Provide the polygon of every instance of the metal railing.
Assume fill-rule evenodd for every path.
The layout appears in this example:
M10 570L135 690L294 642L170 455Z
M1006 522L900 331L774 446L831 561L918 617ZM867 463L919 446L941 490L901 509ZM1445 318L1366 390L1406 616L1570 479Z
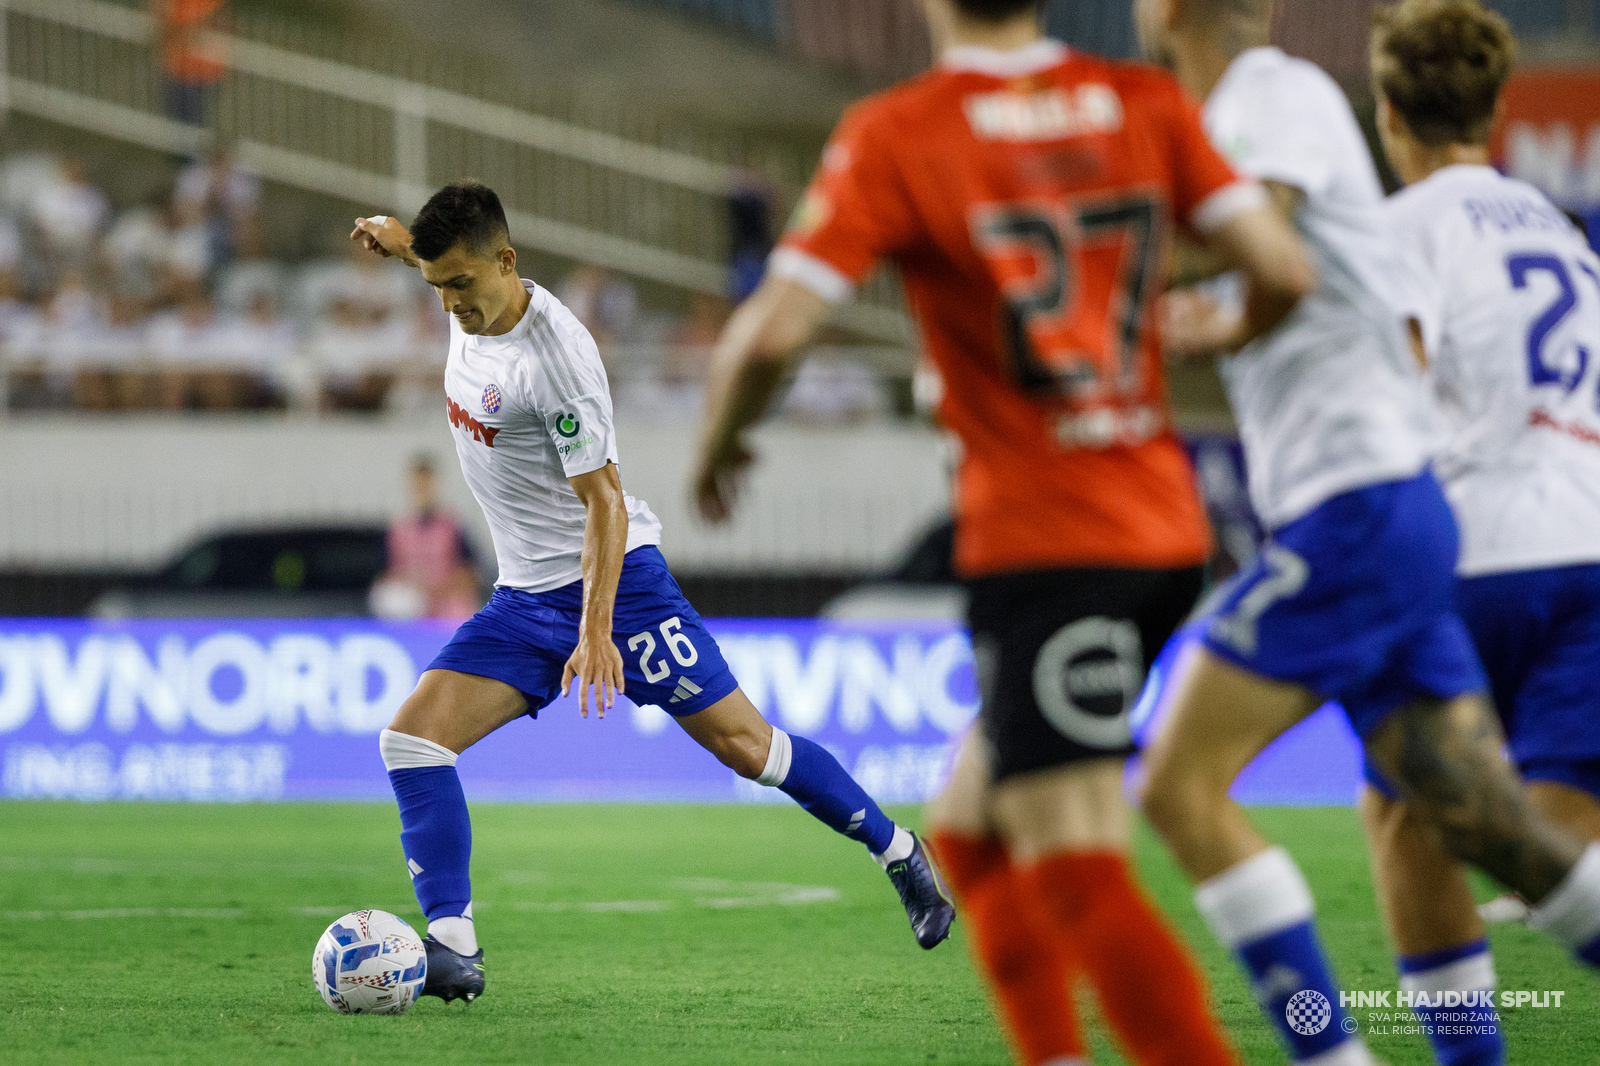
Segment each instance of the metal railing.
M414 211L436 186L470 172L501 192L518 243L687 290L720 293L726 289L727 195L740 177L734 166L446 89L301 53L238 35L218 35L230 69L214 92L215 127L228 137L240 163L270 181L398 212ZM175 120L165 112L153 20L143 11L103 0L0 0L0 107L167 152L197 153L212 139L211 130ZM910 334L893 286L879 284L840 315L844 326L871 337L903 344Z
M373 347L368 359L349 366L348 336L310 332L278 347L242 353L238 344L200 337L181 352L161 351L147 339L133 343L118 337L58 339L42 351L10 343L0 344L0 423L14 410L36 415L67 411L150 413L201 410L211 413L280 411L303 417L330 411L380 413L403 419L417 414L433 420L443 410L444 345L403 328L387 331L393 340ZM629 419L693 421L698 418L712 352L704 344L639 343L609 344L601 349L614 399ZM796 377L817 376L816 367L847 366L852 383L866 378L873 402L854 406L848 416L883 420L911 413L897 408L898 399L909 398L915 366L908 350L895 346L819 345L810 349ZM778 409L806 421L805 405L792 406L787 396Z

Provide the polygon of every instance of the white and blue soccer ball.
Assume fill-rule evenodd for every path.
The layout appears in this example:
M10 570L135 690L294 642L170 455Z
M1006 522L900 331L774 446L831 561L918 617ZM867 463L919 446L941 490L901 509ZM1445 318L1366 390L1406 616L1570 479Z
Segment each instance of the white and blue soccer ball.
M379 910L362 910L345 915L330 925L316 945L311 965L316 990L331 1009L342 1014L401 1014L408 1010L420 993L426 977L427 957L422 940L408 923L393 914Z

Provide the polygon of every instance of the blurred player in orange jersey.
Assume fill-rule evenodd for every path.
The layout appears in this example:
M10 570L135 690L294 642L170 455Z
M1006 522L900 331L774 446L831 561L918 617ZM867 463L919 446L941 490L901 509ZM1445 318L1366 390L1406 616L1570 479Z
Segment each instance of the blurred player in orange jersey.
M729 322L715 358L694 491L708 520L729 514L737 472L752 459L740 436L764 411L789 363L827 316L882 259L898 265L925 344L946 385L940 416L965 444L957 485L956 569L966 582L983 694L981 724L964 746L951 783L931 811L936 851L973 931L974 950L993 988L1019 1059L1026 1064L1086 1062L1068 988L1086 974L1122 1043L1140 1063L1204 1066L1238 1061L1207 1009L1204 982L1183 947L1135 883L1127 856L1130 816L1119 786L1130 743L1128 713L1150 660L1194 604L1210 542L1190 467L1172 428L1151 304L1161 291L1171 226L1178 225L1235 264L1246 278L1247 310L1222 346L1232 350L1275 327L1316 282L1302 245L1255 184L1241 179L1207 141L1194 106L1165 72L1075 53L1041 35L1034 0L924 0L940 59L937 70L859 104L844 117L762 285Z

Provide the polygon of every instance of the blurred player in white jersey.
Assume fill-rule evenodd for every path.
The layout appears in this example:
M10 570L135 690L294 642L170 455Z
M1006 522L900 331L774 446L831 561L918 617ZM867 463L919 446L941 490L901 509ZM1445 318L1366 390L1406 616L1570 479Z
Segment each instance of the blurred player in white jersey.
M589 333L551 293L519 276L503 208L493 190L471 183L447 186L434 195L415 219L413 234L389 217L359 219L351 236L373 251L419 268L453 318L445 379L447 411L464 476L488 519L500 571L491 603L459 628L380 737L380 749L399 803L406 863L427 922L428 971L423 995L472 1000L485 988L471 907L469 815L455 767L457 754L505 724L536 712L576 681L582 714L588 716L591 687L599 718L625 688L635 703L660 705L695 739L741 776L782 789L823 823L865 844L898 889L920 945L929 949L944 939L954 915L915 836L894 824L824 748L770 726L738 687L713 640L669 573L658 548L662 527L645 503L622 492L607 375Z
M1544 904L1556 932L1589 961L1600 961L1600 856L1530 808L1504 759L1485 678L1454 602L1458 533L1448 503L1429 466L1439 430L1391 297L1401 278L1372 161L1344 94L1320 69L1268 46L1272 0L1138 0L1136 13L1142 40L1200 98L1207 131L1241 171L1260 179L1305 240L1321 279L1280 329L1232 354L1219 341L1236 330L1236 315L1185 293L1172 302L1168 341L1179 354L1217 353L1249 461L1251 498L1271 536L1256 561L1217 601L1191 651L1175 667L1167 718L1148 752L1145 811L1197 885L1196 906L1251 975L1259 999L1296 1062L1346 1066L1373 1061L1345 1016L1315 929L1310 888L1287 851L1269 845L1227 793L1232 780L1267 744L1329 699L1340 701L1373 762L1455 853ZM1192 257L1185 269L1201 277L1227 267Z
M1436 464L1461 527L1458 605L1484 665L1514 759L1534 807L1585 840L1600 837L1600 261L1568 218L1531 185L1503 176L1489 166L1488 139L1500 90L1515 61L1515 42L1505 21L1473 0L1408 0L1380 11L1373 39L1373 72L1383 146L1407 188L1389 201L1389 214L1404 270L1401 307L1447 422L1450 442ZM1362 807L1383 906L1398 953L1403 988L1431 995L1458 992L1470 1003L1496 988L1496 973L1464 870L1384 777L1371 768ZM1441 1066L1500 1066L1506 1055L1490 1000L1486 1025L1436 1026L1430 1037ZM1553 918L1547 906L1535 921L1548 926Z

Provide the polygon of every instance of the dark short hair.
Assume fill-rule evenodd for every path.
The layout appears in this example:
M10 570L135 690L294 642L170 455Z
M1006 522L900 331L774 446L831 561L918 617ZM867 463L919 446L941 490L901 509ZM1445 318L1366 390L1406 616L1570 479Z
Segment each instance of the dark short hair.
M1480 145L1488 141L1499 94L1514 65L1517 51L1516 41L1506 20L1473 0L1404 0L1375 10L1371 49L1372 71L1378 89L1423 144L1434 147L1455 143Z
M504 210L496 192L479 183L467 181L444 186L430 198L416 217L412 226L412 251L420 260L431 261L437 259L461 242L476 253L490 256L509 240L509 230Z
M954 0L955 6L963 13L971 17L987 21L999 22L1031 10L1036 11L1042 7L1043 0Z

